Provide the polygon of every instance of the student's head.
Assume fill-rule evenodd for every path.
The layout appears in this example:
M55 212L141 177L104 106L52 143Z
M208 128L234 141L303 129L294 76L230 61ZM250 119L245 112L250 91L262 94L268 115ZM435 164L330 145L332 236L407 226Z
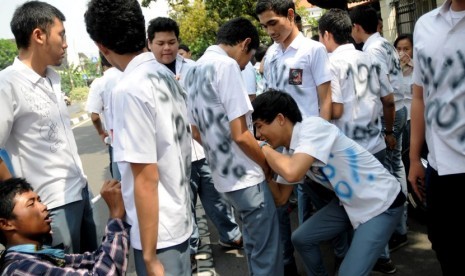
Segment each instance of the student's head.
M285 141L293 130L289 128L302 120L302 115L294 99L288 94L284 92L272 89L270 89L256 97L252 103L254 111L252 115L253 122L256 130L256 135L258 139L265 140L274 148L288 144L289 141Z
M190 49L187 45L183 44L181 44L179 45L178 54L180 55L187 59L191 59L192 54L191 53Z
M265 55L268 48L266 45L260 45L257 50L254 56L254 57L256 61L257 62L261 62Z
M149 48L155 56L158 62L165 64L169 64L176 60L177 55L179 46L179 28L177 23L172 19L164 17L158 17L151 20L147 29L148 43Z
M105 56L109 62L115 66L113 53L120 55L138 53L144 50L146 45L145 32L145 23L141 8L137 0L91 0L88 4L88 8L84 15L85 22L87 31L94 42L98 45L99 49Z
M291 0L258 0L255 10L261 25L274 42L282 44L290 44L299 31L295 21L295 3Z
M378 24L378 16L376 10L368 6L355 6L350 12L350 16L353 26L352 32L352 36L357 44L363 42L363 35L366 34L370 35L377 32Z
M398 36L394 43L394 47L396 48L399 53L403 52L409 56L411 58L413 58L413 38L411 34L402 34Z
M383 35L383 20L381 14L377 13L378 19L377 32L381 34L379 35Z
M337 46L348 43L351 35L352 30L352 26L350 18L347 12L339 9L332 9L327 12L323 14L319 21L318 29L319 29L320 40L325 46L329 52L334 51Z
M33 48L38 50L38 55L42 59L44 64L49 65L59 66L65 56L65 50L68 46L66 42L65 31L63 24L65 20L65 15L56 8L47 3L36 1L31 1L25 3L17 8L10 23L11 30L14 35L18 49L23 50L28 50Z
M33 190L30 184L22 178L12 178L4 181L0 181L0 242L4 245L15 243L32 243L36 244L41 242L45 236L49 235L51 229L49 213L47 206L40 202L40 198Z
M247 19L239 17L239 18L232 19L227 22L220 27L217 33L216 40L216 44L221 45L233 47L237 50L229 56L237 61L241 69L244 69L247 64L251 59L259 45L259 37L258 32L254 25Z

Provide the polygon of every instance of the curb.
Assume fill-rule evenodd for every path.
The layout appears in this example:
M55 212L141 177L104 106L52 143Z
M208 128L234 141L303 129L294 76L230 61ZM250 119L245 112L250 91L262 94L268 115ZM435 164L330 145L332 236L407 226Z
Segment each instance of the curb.
M70 122L71 126L75 125L85 120L89 119L89 115L86 113L84 114L83 114L77 117L73 118L72 118Z

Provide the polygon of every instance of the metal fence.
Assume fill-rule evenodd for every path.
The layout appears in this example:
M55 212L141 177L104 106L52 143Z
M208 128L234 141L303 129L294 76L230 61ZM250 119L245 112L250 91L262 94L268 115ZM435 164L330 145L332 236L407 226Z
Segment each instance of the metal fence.
M396 17L397 29L398 34L413 33L415 23L418 18L425 13L430 11L436 7L436 0L395 0L393 2L396 13Z

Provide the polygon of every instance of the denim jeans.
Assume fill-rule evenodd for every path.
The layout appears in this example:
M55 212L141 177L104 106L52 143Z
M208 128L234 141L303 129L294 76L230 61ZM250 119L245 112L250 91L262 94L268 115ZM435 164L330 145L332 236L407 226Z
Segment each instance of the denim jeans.
M323 263L320 248L320 243L331 239L346 231L350 231L352 226L344 207L340 205L338 199L334 198L324 207L317 212L294 231L292 237L292 241L297 251L301 256L308 275L328 275ZM339 275L369 275L376 261L382 252L390 237L402 214L402 207L387 210L379 215L372 218L354 230L351 244L339 270Z
M386 147L386 157L384 161L385 168L400 182L402 192L407 196L408 191L407 188L406 175L404 165L402 159L402 154L403 134L406 127L407 119L407 109L404 105L404 107L395 112L395 119L393 127L393 134L397 142L396 147L392 150ZM402 209L403 209L403 214L402 218L396 228L396 232L400 234L406 234L408 229L407 228L407 217L408 219L407 210L408 210L406 201ZM386 259L390 257L388 244L386 247L384 254L380 257ZM385 125L384 117L382 118L383 128Z
M94 205L91 201L92 197L92 193L88 189L87 183L82 192L82 200L70 203L63 206L51 209L50 213L52 220L52 227L53 247L62 244L66 253L83 253L87 251L91 252L97 249L103 235L99 229L103 228L98 225L100 220L97 214L93 209Z
M215 189L211 174L211 171L205 158L200 160L192 162L190 183L191 189L192 208L194 223L193 228L193 232L190 238L190 253L193 254L197 253L199 242L199 234L196 216L195 208L197 201L197 194L200 198L201 202L206 214L210 219L217 229L219 234L220 240L224 242L231 242L237 240L242 236L240 230L235 220L231 204L226 199L222 193L220 193Z
M158 258L163 265L165 272L165 276L188 276L192 275L191 265L190 261L188 245L188 239L182 243L168 248L158 249L156 253ZM142 250L134 249L134 260L137 276L146 276L147 274L145 264L143 257Z
M226 198L229 200L239 214L243 224L243 232L244 250L247 257L249 271L249 275L260 276L279 276L283 275L284 271L282 248L280 241L279 223L275 205L271 192L266 181L264 181L256 185L247 188L225 193Z

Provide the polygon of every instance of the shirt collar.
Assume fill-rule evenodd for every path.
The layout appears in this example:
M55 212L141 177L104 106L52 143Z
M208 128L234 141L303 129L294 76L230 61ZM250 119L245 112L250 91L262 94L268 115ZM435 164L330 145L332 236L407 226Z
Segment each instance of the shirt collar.
M377 39L381 37L381 35L377 32L376 32L372 34L365 42L363 46L363 49L361 50L365 51L369 44L376 40Z
M300 46L305 42L305 38L301 32L298 33L298 34L291 43L288 47L288 48L284 50L282 47L282 44L279 44L278 48L279 48L281 52L284 52L291 48L294 49L299 49Z
M225 51L218 45L212 45L207 48L206 52L209 51L214 52L218 54L225 55L223 56L228 56L226 52L227 51Z
M333 54L346 51L351 50L355 50L355 48L353 44L351 43L346 43L348 44L344 44L337 47L331 54Z
M444 2L439 9L436 9L432 11L432 15L435 16L440 15L444 17L446 16L446 15L449 11L451 4L451 0L448 0Z
M123 75L125 75L129 73L135 69L135 68L144 63L153 60L155 60L155 58L152 52L145 52L143 53L142 53L133 58L128 64L123 73Z
M296 148L298 145L299 135L301 127L301 122L296 122L293 128L291 140L290 145L288 150L289 152L293 152Z
M14 68L19 72L27 79L32 83L36 84L44 80L43 79L37 72L36 72L25 64L17 57L15 57L13 64L13 68ZM46 77L47 77L53 82L51 83L56 83L60 81L60 78L58 74L54 70L49 67L47 67L46 72Z

